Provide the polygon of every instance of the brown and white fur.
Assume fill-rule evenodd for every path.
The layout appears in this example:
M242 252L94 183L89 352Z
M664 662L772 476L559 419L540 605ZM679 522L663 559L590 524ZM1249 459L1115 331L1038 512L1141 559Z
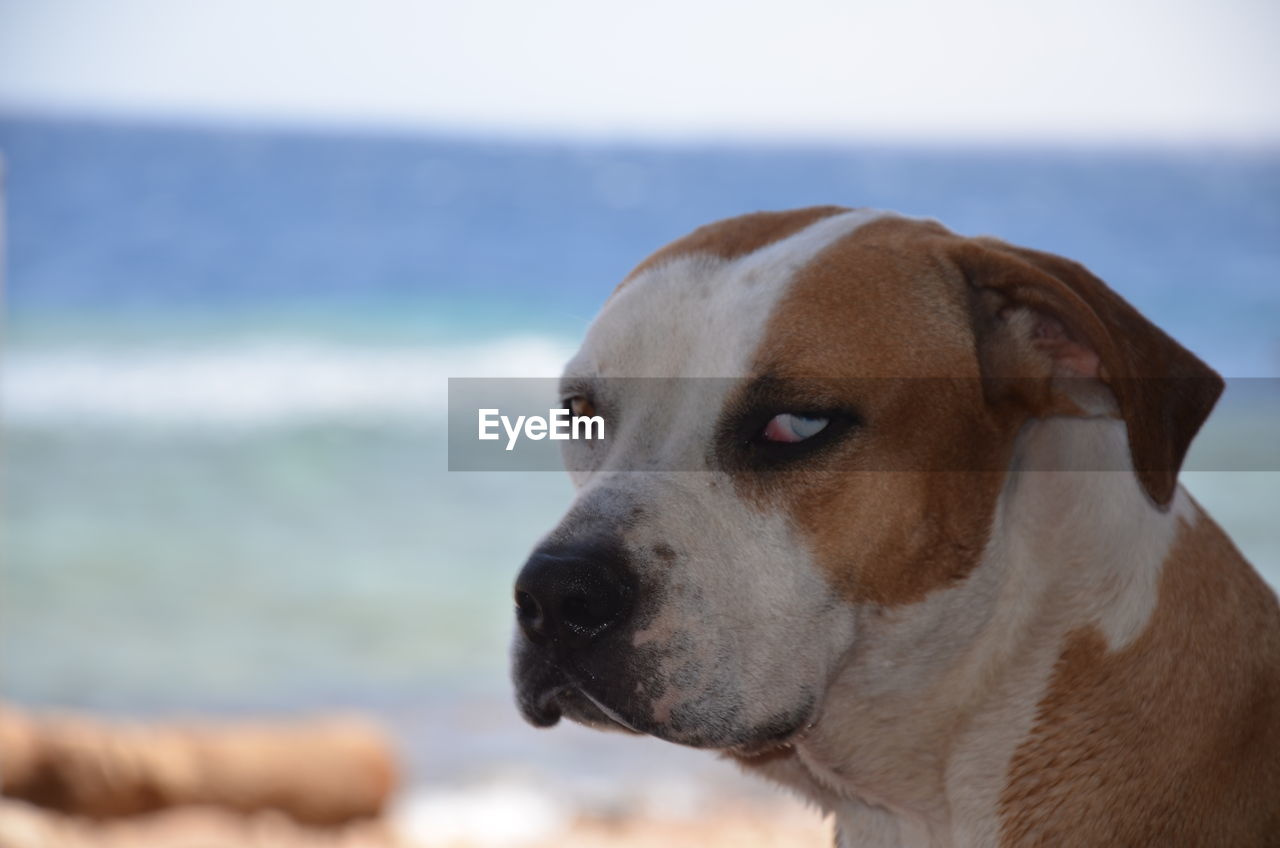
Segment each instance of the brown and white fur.
M1219 377L1076 263L989 239L959 237L935 223L871 211L823 207L743 216L701 228L642 262L610 298L564 373L565 394L586 399L612 428L607 448L571 444L566 457L578 491L575 503L523 572L513 669L522 710L534 724L552 725L562 714L592 726L629 730L718 751L798 791L835 815L840 846L1155 845L1280 845L1280 611L1273 593L1175 478L1183 456L1222 388ZM795 464L761 471L731 443L736 419L753 409L791 412L809 384L824 392L819 405L855 409L859 422L841 438ZM553 619L582 576L610 603L581 632ZM544 574L577 556L579 576Z

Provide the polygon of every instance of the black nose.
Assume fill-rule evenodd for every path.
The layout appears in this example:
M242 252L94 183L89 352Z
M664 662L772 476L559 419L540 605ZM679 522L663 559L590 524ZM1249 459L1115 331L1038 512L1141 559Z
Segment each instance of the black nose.
M550 641L565 648L581 647L626 619L634 603L634 584L621 546L611 541L593 540L588 542L546 545L534 552L518 576L515 587L516 614L520 627L529 639L540 644Z

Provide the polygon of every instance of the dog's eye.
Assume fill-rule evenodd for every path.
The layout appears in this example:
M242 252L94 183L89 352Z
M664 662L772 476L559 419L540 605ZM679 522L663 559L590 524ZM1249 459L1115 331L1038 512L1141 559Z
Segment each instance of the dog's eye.
M597 415L594 405L589 398L581 395L574 395L563 400L564 408L568 408L573 417L589 417Z
M775 415L767 424L761 435L765 441L780 443L796 443L801 442L819 433L829 425L830 419L823 417L808 417L786 413Z

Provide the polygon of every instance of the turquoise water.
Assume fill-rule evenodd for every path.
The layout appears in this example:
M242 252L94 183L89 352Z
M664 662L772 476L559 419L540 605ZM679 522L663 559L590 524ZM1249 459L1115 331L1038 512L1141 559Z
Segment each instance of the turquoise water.
M991 232L1086 260L1153 318L1231 377L1280 375L1280 157L1269 154L599 148L433 139L358 139L48 123L0 118L0 144L9 168L10 271L0 380L3 502L0 506L0 661L5 698L123 713L291 711L352 705L377 712L398 728L418 773L441 778L546 751L511 709L505 678L512 575L569 501L569 482L560 474L451 474L445 470L443 399L448 376L553 376L615 281L652 248L707 220L741 211L835 201L935 215L964 232ZM1188 483L1274 583L1280 578L1280 545L1275 530L1280 474L1194 472ZM1213 452L1268 433L1227 417L1209 427L1199 450ZM585 768L599 749L584 736L556 753L569 768Z
M509 580L533 541L551 525L568 486L558 475L532 475L501 480L444 473L438 432L431 429L316 425L245 434L140 433L108 429L15 429L9 433L5 482L10 492L3 549L6 567L5 678L7 692L35 700L101 707L186 707L339 699L408 692L419 686L501 675L510 627ZM501 515L501 534L486 523Z

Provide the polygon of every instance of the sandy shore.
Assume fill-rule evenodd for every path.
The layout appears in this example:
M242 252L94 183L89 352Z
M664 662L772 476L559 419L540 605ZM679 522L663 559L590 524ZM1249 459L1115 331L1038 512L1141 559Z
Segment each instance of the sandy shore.
M729 763L701 757L667 757L661 773L606 756L610 748L600 747L591 770L536 769L514 762L500 773L486 768L463 779L458 771L445 772L433 782L404 782L393 740L378 725L348 716L307 719L161 722L110 720L70 713L31 714L0 704L0 848L454 848L752 848L832 845L831 824L791 796L744 776Z
M832 825L798 803L781 800L763 805L728 801L693 817L666 818L659 816L628 814L606 817L579 815L543 833L481 832L472 836L456 833L425 834L392 818L329 828L306 827L276 812L245 816L207 807L184 807L127 819L98 822L59 814L20 802L0 800L0 844L8 848L826 848L832 844ZM498 819L507 811L493 810Z

